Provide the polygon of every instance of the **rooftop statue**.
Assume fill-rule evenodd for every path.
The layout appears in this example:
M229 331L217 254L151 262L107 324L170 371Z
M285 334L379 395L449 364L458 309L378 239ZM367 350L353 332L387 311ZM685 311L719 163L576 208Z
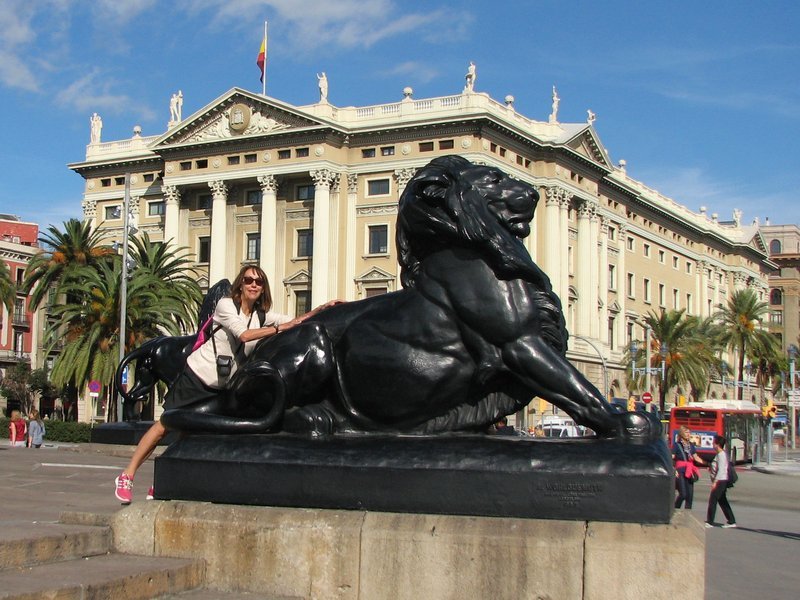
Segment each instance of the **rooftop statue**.
M527 405L534 396L543 397L601 436L649 440L657 438L661 424L644 413L619 413L565 357L568 337L560 302L546 276L533 261L521 241L528 235L539 195L529 184L513 179L494 166L475 165L456 155L435 158L410 180L399 202L396 238L403 290L331 307L300 325L261 342L231 379L227 393L211 401L165 412L161 421L170 429L226 433L301 432L321 435L341 432L426 433L480 430ZM183 346L164 337L139 354L138 378L150 360L151 380L163 377L153 370L161 360L182 364Z

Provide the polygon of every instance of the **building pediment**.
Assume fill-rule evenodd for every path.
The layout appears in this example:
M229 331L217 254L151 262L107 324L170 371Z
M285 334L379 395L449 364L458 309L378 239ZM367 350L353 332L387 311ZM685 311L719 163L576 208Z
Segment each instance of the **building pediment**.
M157 151L164 148L215 142L230 139L257 137L294 129L305 129L323 125L320 121L314 119L285 103L237 88L233 88L169 130L152 143L151 149Z
M605 149L591 126L588 125L575 135L567 140L564 145L593 162L598 163L608 168L611 168L611 161Z

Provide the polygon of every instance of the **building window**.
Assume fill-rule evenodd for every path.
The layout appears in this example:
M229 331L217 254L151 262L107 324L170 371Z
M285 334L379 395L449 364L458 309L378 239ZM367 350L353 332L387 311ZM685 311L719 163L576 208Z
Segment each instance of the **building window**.
M156 201L148 203L148 216L160 216L165 214L165 201Z
M311 310L311 290L295 290L295 315L299 316L303 315Z
M616 290L616 266L612 264L609 264L608 269L608 288L611 290Z
M687 314L693 314L694 310L693 305L693 298L691 293L687 293L686 296L686 308Z
M644 302L649 303L651 302L651 282L649 279L645 278L643 282Z
M114 180L115 185L124 185L125 183L125 178L124 176L122 177L116 177Z
M296 200L310 200L314 199L315 195L315 185L298 185L296 189Z
M440 141L439 142L439 149L442 150L446 150L453 149L454 147L454 141L452 140L442 140Z
M381 150L381 155L384 156L393 156L395 153L395 147L393 146L388 146L386 147L382 147Z
M659 250L658 253L658 258L659 262L663 264L665 261L665 253L663 250Z
M362 158L374 158L376 155L375 150L374 148L370 148L368 149L362 149Z
M388 293L388 288L384 287L371 287L369 288L365 288L364 292L365 298L369 298L381 295Z
M687 274L691 274L692 272L692 263L687 261L686 264L686 272Z
M613 227L608 227L608 239L612 241L616 240L616 229Z
M770 314L770 323L777 325L781 325L783 320L782 319L782 311L771 311Z
M111 179L109 178L103 178L105 179L101 179L101 186L104 187L110 187L111 185Z
M17 268L16 272L15 282L17 286L23 285L25 269L23 268ZM53 289L55 288L51 288L49 289Z
M256 261L260 259L260 234L256 233L247 233L247 243L246 256L247 260L252 261Z
M24 334L20 331L14 333L13 349L14 355L20 358L24 356Z
M182 161L184 162L180 162L179 167L181 171L186 171L191 169L192 165L191 161Z
M210 260L210 237L204 236L198 238L198 262L203 263L208 263Z
M775 288L770 291L770 305L782 305L782 290Z
M388 253L388 225L373 225L368 227L368 254L384 254Z
M679 292L677 289L673 289L672 293L673 309L677 310L680 308L679 303Z
M155 176L153 173L143 174L143 181L146 182L153 182L155 178Z
M282 160L285 159L289 159L291 156L290 150L286 149L282 150L278 150L278 159Z
M626 293L628 298L634 298L635 286L635 279L633 273L627 273L627 286Z
M770 240L769 250L770 254L780 254L782 251L782 246L781 241L777 239Z
M635 249L635 242L634 238L630 237L628 237L626 243L628 252L629 251L634 251Z
M420 142L419 145L419 151L422 152L429 152L434 150L434 143L432 142Z
M245 201L246 205L260 205L262 202L262 190L247 190L245 196Z
M643 255L648 258L650 257L650 244L645 243L643 246Z
M297 232L297 252L296 254L298 258L311 257L313 253L313 231L310 229L299 229Z
M197 169L206 169L208 166L208 160L206 159L195 160L195 165Z
M246 164L249 163L256 163L257 161L257 156L254 152L250 154L245 154L244 157L244 161Z
M120 219L122 214L121 207L117 205L113 205L111 206L107 206L104 208L105 220Z
M241 164L240 163L240 157L238 156L228 156L227 159L228 165L232 166Z
M379 196L388 195L390 191L390 181L387 177L386 179L381 179L371 180L367 181L367 196Z
M673 256L673 268L677 270L678 268L679 270L679 259L677 256Z
M197 204L198 210L207 210L211 208L212 202L212 194L199 194L198 197Z
M608 317L608 330L609 350L615 350L615 317Z
M308 157L309 155L309 150L308 146L303 148L298 148L295 150L295 154L296 158L301 158Z
M659 305L660 307L664 307L666 306L665 295L665 285L663 284L659 284L658 289L659 287Z

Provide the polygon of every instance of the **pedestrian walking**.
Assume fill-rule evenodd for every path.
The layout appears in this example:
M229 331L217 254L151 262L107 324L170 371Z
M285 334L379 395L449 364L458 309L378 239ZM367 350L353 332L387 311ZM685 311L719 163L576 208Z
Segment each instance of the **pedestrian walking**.
M715 527L714 521L718 503L727 521L722 528L733 528L737 527L734 514L727 498L727 492L729 480L729 457L725 451L726 441L725 437L717 435L714 439L713 446L716 453L710 468L710 475L712 482L712 488L709 498L705 528Z
M27 425L19 410L12 410L10 417L9 432L10 443L11 447L25 447L26 443L27 429Z
M696 446L691 440L691 431L686 425L681 425L679 429L678 438L673 446L673 459L675 463L677 497L675 501L675 508L681 508L681 504L685 502L685 509L692 509L694 484L699 478L699 470L696 465L703 465L707 464L696 453Z
M42 446L45 433L45 425L41 418L38 410L32 409L29 415L28 438L28 448L39 448Z

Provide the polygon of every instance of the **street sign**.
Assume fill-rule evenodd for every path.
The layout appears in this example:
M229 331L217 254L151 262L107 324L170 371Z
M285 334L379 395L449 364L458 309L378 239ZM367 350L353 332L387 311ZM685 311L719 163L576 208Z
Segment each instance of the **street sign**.
M787 393L787 404L789 407L800 408L800 390L794 390Z
M100 382L96 380L91 380L88 385L88 388L90 392L94 394L98 394L101 390L102 386Z
M126 365L123 370L121 378L121 384L123 385L127 385L128 381L128 366Z
M653 399L652 394L649 392L644 392L642 395L642 401L649 404Z

